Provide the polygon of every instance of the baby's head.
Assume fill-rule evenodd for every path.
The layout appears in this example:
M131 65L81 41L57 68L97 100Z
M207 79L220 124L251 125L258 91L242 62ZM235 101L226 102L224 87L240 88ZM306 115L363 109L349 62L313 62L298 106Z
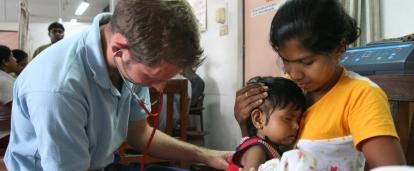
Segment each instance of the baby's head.
M261 138L269 140L275 144L284 145L289 145L295 141L299 128L299 124L302 113L306 110L306 101L301 89L292 81L281 77L254 77L248 81L248 84L262 84L268 86L268 96L259 107L253 110L247 121L247 127L249 136L257 136Z

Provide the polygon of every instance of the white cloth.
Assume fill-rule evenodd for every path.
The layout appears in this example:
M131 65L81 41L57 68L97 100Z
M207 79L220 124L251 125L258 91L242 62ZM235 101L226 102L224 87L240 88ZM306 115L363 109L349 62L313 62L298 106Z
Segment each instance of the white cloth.
M353 145L353 138L350 136L346 136L344 137L321 140L307 140L303 139L299 140L297 144L298 148L306 151L310 153L314 156L318 156L318 165L316 169L318 171L327 171L331 170L346 171L363 171L365 164L365 158L362 153L356 150Z
M1 70L0 71L0 102L2 102L4 104L8 103L12 101L12 95L14 82L14 78L12 76L5 72Z
M373 171L414 171L414 167L410 166L382 166L384 167L380 167L370 170Z
M258 171L313 171L316 169L317 163L314 157L309 153L302 150L294 149L296 150L291 150L284 153L280 160L278 159L273 159L266 162L259 167Z

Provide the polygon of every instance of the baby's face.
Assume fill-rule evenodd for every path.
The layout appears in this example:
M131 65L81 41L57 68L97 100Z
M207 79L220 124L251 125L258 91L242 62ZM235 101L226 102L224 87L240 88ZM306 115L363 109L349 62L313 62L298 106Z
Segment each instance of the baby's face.
M299 129L299 124L300 120L301 112L300 110L296 110L291 107L287 107L284 109L274 109L270 115L268 123L264 125L263 129L261 130L260 131L263 136L268 136L269 140L275 143L285 145L289 145L293 143L296 139L297 134Z

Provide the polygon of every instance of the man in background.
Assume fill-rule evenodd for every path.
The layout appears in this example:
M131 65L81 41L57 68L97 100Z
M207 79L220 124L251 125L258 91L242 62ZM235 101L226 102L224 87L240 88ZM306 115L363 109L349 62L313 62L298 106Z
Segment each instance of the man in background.
M33 58L37 56L39 53L53 44L57 42L62 39L63 39L64 35L64 33L65 29L64 29L63 25L57 22L52 22L48 27L48 34L50 38L51 42L51 43L46 44L39 47L35 50L33 54Z

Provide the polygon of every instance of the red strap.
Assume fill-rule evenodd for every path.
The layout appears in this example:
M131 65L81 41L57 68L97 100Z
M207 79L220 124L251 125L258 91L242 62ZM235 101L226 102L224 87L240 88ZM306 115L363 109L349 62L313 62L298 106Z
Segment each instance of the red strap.
M163 96L164 95L160 94L158 110L153 112L153 113L148 110L143 102L144 101L139 101L139 104L146 113L147 113L148 117L152 117L153 119L153 129L145 147L141 162L140 171L144 171L145 159L145 158L148 154L149 149L154 136L158 127L159 115L160 111L162 110L163 100Z
M263 140L257 137L251 137L241 142L241 143L237 149L236 153L233 155L232 159L232 163L240 167L243 167L240 162L243 155L250 147L258 145L262 147L264 147L263 148L267 154L270 160L271 159L275 158L277 154L274 154L275 152L277 153L277 151L269 144Z

